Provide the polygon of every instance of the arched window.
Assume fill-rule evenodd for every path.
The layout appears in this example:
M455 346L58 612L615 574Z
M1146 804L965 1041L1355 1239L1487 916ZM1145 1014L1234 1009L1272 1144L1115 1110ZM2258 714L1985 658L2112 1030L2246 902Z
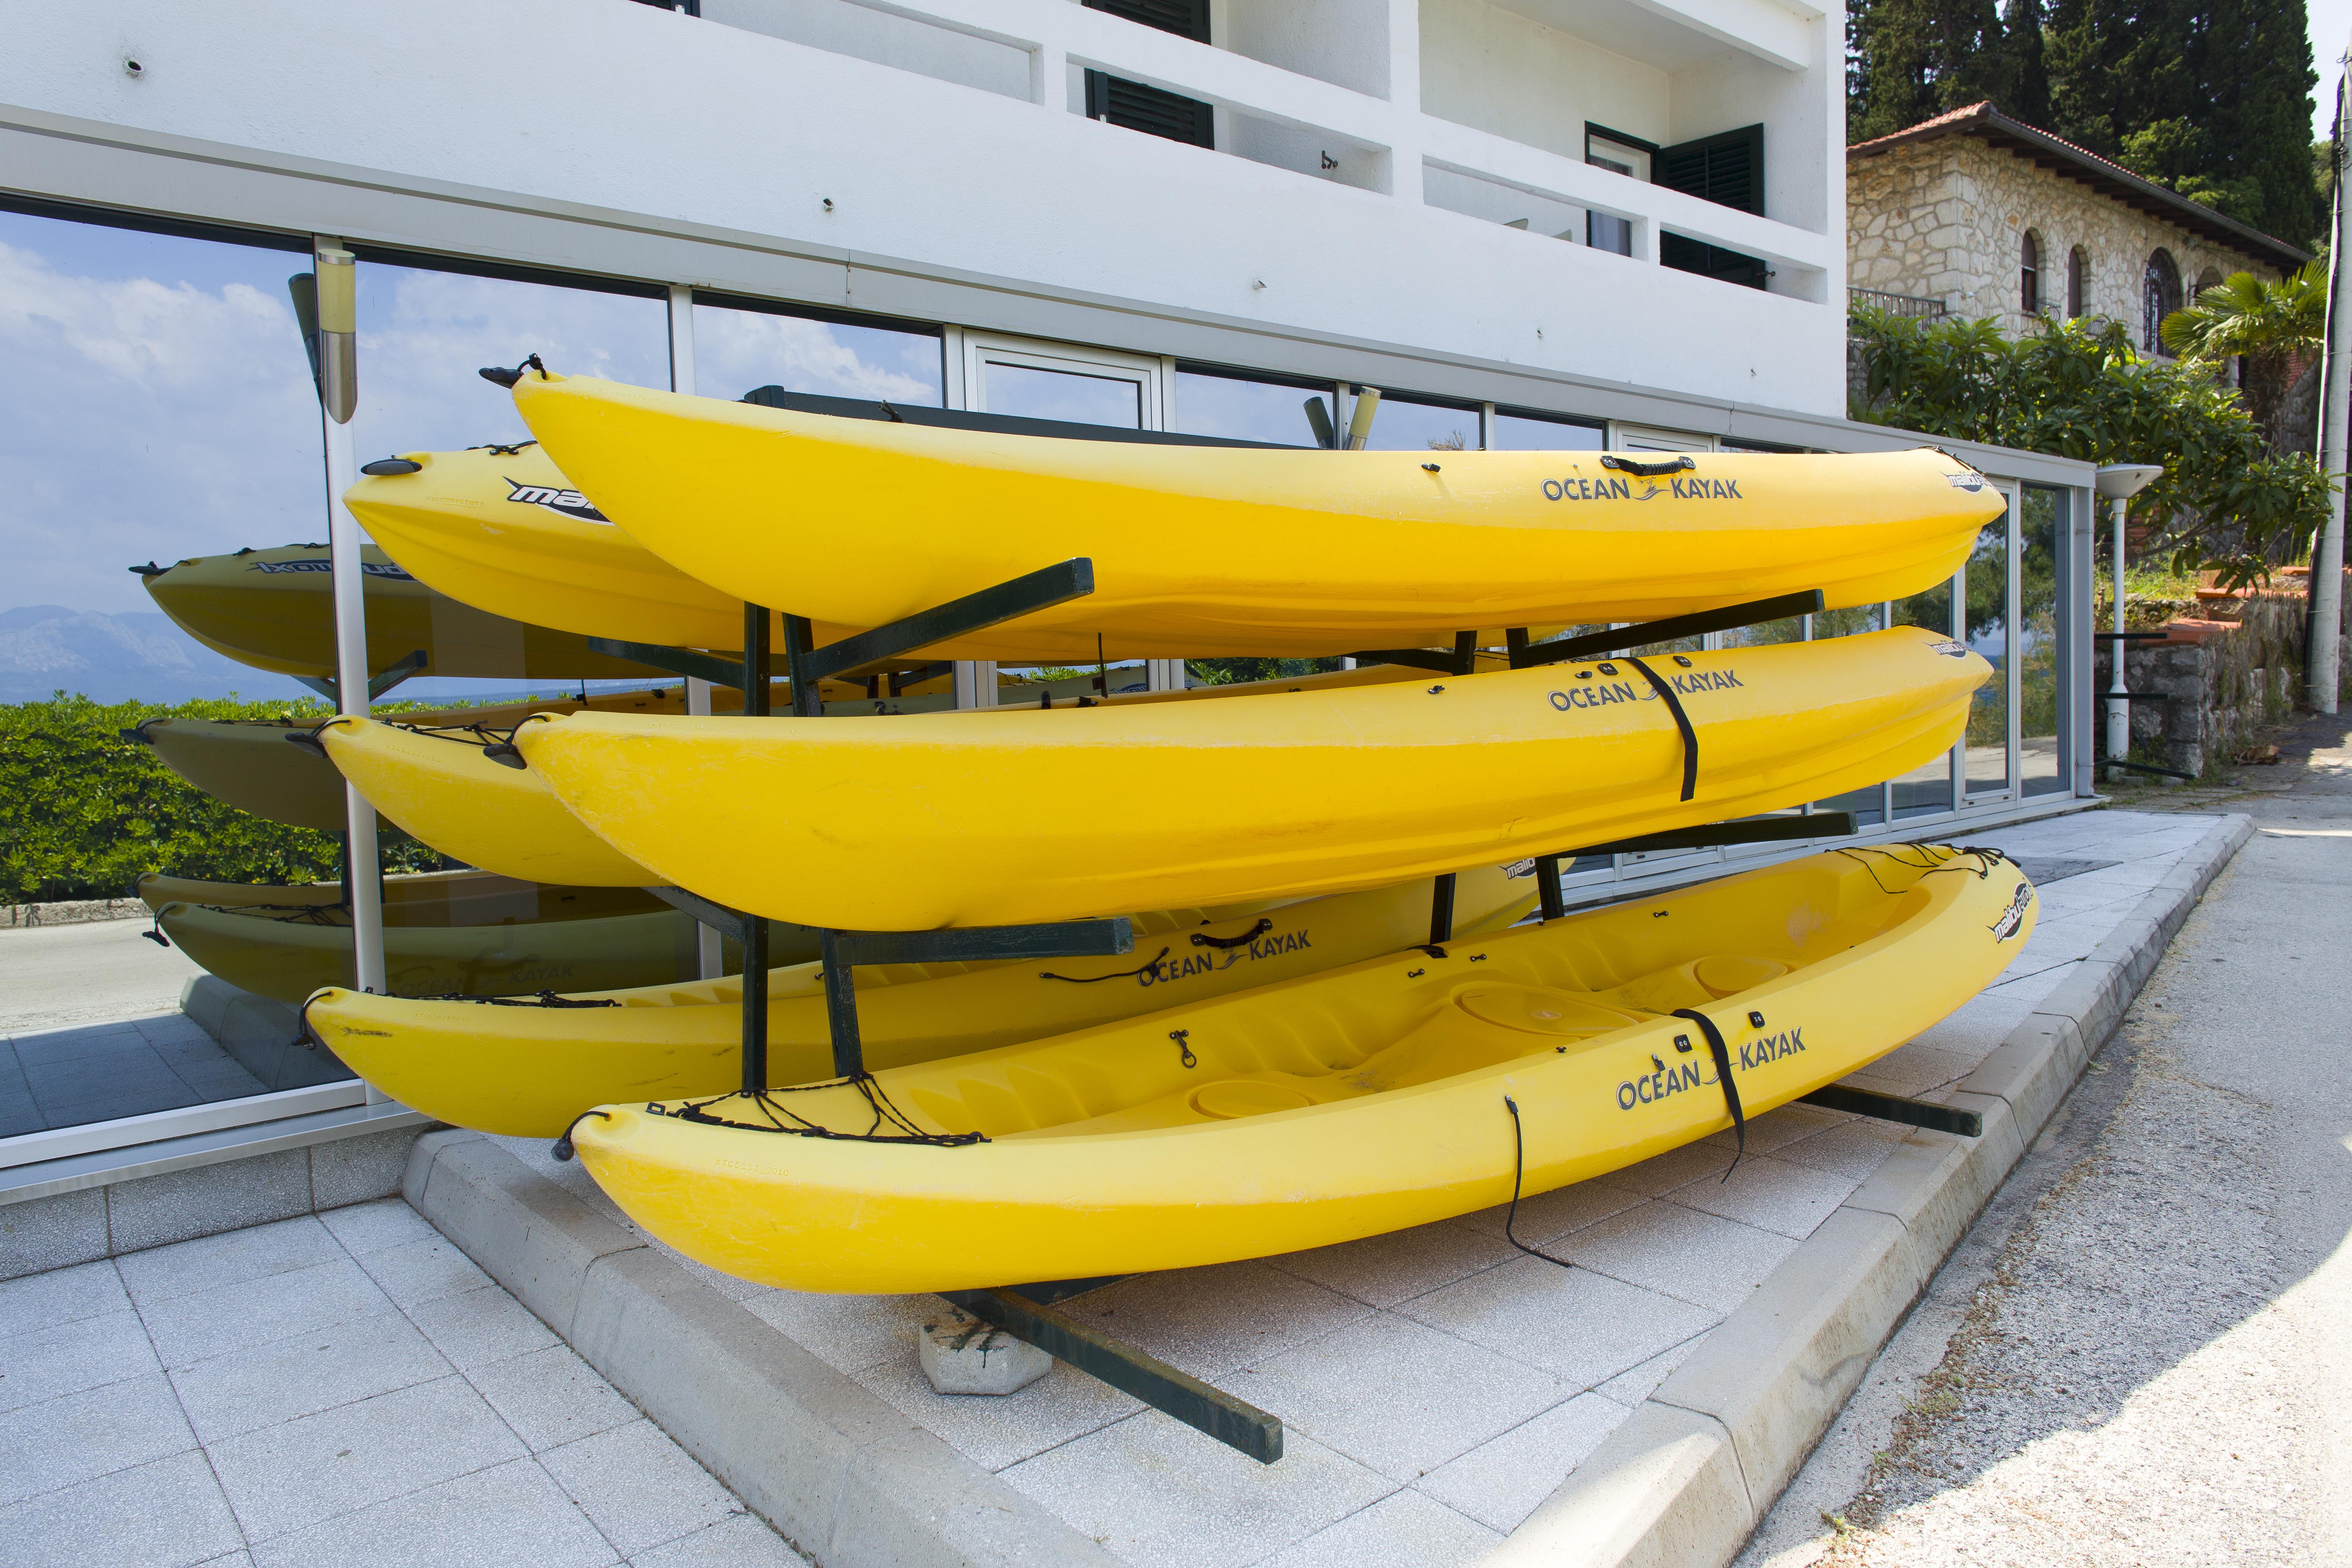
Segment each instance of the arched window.
M2042 297L2041 283L2041 247L2036 234L2029 229L2023 235L2021 245L2020 310L2029 315L2038 313L2042 310Z
M2207 290L2220 286L2223 280L2223 275L2217 267L2209 266L2199 274L2195 293L2191 297L2191 303Z
M2160 335L2161 321L2181 308L2181 281L2178 267L2168 252L2160 248L2151 254L2145 269L2143 286L2143 340L2149 354L2171 358L2171 352L2163 346Z
M2066 289L2066 310L2069 319L2081 318L2086 312L2089 280L2087 256L2083 247L2077 245L2069 251Z

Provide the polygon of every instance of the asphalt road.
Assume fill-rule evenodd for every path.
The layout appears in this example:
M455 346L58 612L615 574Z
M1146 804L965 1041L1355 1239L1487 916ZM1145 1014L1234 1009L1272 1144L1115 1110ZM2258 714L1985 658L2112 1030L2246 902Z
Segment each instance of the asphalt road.
M1849 1408L1743 1552L1740 1568L2234 1564L2352 1565L2352 723L2326 718L2278 737L2285 764L2243 772L2242 788L2180 801L2182 806L2250 812L2259 830L2192 915L2118 1032L1876 1363Z
M0 930L0 1037L38 1030L176 1011L184 984L204 972L181 953L144 940L150 923L142 918L49 927Z

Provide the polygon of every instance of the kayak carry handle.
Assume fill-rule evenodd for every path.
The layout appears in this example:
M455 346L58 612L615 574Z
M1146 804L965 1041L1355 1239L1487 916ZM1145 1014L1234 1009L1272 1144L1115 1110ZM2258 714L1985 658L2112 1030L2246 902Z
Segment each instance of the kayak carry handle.
M1602 468L1645 477L1655 477L1696 468L1695 460L1688 455L1681 455L1668 461L1647 463L1607 454L1600 458Z

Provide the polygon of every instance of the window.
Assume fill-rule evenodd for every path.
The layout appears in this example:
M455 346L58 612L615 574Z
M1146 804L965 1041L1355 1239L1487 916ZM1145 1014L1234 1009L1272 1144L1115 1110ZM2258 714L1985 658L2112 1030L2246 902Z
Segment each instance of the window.
M1490 447L1498 450L1601 450L1605 446L1605 427L1596 424L1569 420L1556 415L1496 408L1491 422Z
M1586 163L1645 183L1652 179L1652 160L1657 150L1655 144L1587 123ZM1592 247L1629 257L1632 253L1632 225L1628 219L1588 211L1586 240Z
M940 406L944 404L941 331L935 327L782 307L770 302L713 293L697 293L693 311L695 392L707 397L737 398L755 388L773 384L791 392L884 401L898 405Z
M966 409L996 414L1146 430L1164 429L1162 383L1164 362L1157 358L968 332L963 334Z
M1384 394L1376 411L1367 444L1368 449L1389 451L1429 451L1477 450L1481 448L1481 410L1477 406L1442 403Z
M2023 235L2021 245L2020 310L2026 314L2038 314L2043 306L2041 281L2041 248L2036 234L2029 229Z
M1213 106L1166 90L1090 69L1084 75L1087 118L1203 148L1214 147ZM1082 0L1086 6L1205 44L1211 41L1209 0Z
M1763 126L1758 124L1659 150L1653 163L1653 182L1742 211L1764 214L1764 163ZM1763 289L1770 274L1764 260L1669 233L1661 236L1660 261L1664 266Z
M1175 375L1175 429L1181 433L1298 447L1318 447L1324 444L1307 404L1319 405L1323 428L1330 426L1333 395L1331 384L1274 378L1212 366L1180 365Z
M2088 258L2083 247L2077 245L2069 250L2066 289L2066 312L2069 319L2078 319L2085 314L2088 290Z
M2168 251L2158 248L2149 257L2143 276L2143 343L2151 356L2173 357L2161 342L2161 324L2164 319L2181 308L2181 280L2177 265Z

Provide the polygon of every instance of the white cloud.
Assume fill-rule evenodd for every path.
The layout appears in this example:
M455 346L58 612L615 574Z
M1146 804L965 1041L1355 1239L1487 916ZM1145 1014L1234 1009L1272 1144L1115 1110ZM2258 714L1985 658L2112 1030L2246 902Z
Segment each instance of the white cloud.
M858 327L838 326L803 318L698 305L694 314L697 390L704 395L733 398L763 384L780 384L796 392L932 405L940 401L939 343L937 338Z

